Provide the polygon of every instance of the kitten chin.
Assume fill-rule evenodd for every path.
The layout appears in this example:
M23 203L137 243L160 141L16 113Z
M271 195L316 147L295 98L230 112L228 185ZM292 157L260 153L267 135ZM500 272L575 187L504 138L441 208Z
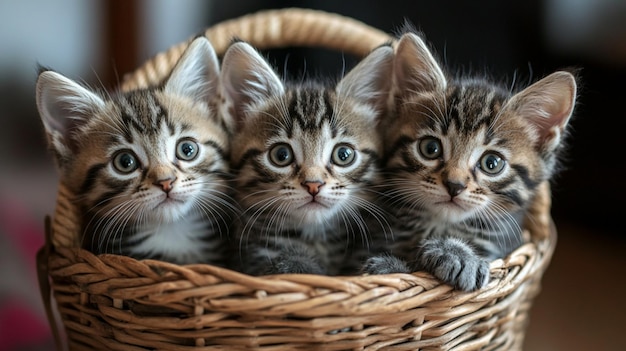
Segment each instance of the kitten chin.
M189 214L192 207L191 201L176 200L170 197L166 197L155 208L148 207L148 211L153 212L149 215L157 222L166 223L173 223L183 219Z
M450 223L459 223L472 217L476 214L476 211L471 211L467 209L463 208L459 205L453 202L449 201L444 203L437 203L430 205L428 210L432 215L432 220Z
M328 207L317 202L310 202L306 204L297 208L292 214L296 218L295 222L305 224L316 225L320 225L324 223L328 218L332 218L336 212L336 211Z
M475 201L468 201L467 199L460 197L452 197L448 197L433 199L425 204L424 207L426 211L432 214L433 220L451 223L459 223L475 217L480 217L481 213L485 212L487 205L482 203L478 203Z
M337 215L341 208L343 201L335 199L333 200L323 199L325 198L317 199L311 199L310 197L302 201L305 203L296 205L293 211L291 211L291 215L299 225L303 224L308 225L322 225Z
M153 188L148 198L142 199L143 203L143 207L148 217L157 222L166 223L171 223L182 220L191 213L193 209L201 205L200 201L202 188L196 187L178 185L178 186L168 193L163 191L157 187Z

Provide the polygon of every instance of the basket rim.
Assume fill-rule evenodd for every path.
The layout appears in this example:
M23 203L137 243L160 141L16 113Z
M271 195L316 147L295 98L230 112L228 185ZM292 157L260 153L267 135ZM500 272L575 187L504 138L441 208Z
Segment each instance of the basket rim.
M215 329L197 323L195 316L208 314L209 321L222 315L238 315L245 319L257 320L258 325L251 322L250 328L259 328L277 318L281 319L287 316L322 324L339 318L356 322L394 315L393 320L409 323L416 315L428 311L429 317L442 322L429 321L429 327L449 329L446 321L466 321L506 312L522 298L531 300L538 293L541 279L552 258L557 242L556 229L552 221L550 235L541 240L524 244L505 258L493 261L490 266L491 282L482 289L471 292L457 291L425 272L333 277L304 274L271 275L255 277L225 268L205 264L179 265L153 260L138 261L131 257L109 254L95 255L84 249L73 247L55 248L50 241L38 252L38 269L40 276L40 288L52 333L59 351L63 342L52 308L53 292L58 306L79 299L81 305L91 301L101 313L117 315L124 320L128 314L136 316L130 319L135 327L125 324L124 328L152 329L156 332L161 329L187 329L193 324L200 334ZM142 306L183 306L183 310L190 316L171 325L161 327L153 324L157 321L166 321L172 318L160 315L143 319L132 308L126 314L117 308L139 301ZM79 327L65 319L77 313L67 311L67 305L61 315L66 329ZM113 306L108 307L106 301L112 301Z
M90 274L94 271L85 268L89 266L100 272L100 277L104 280L108 279L145 277L155 282L165 282L175 276L185 277L196 288L215 284L217 282L228 282L248 286L271 293L279 293L289 291L308 291L312 288L332 289L348 293L354 293L372 286L392 286L399 290L422 285L424 290L445 289L450 295L470 300L477 299L493 298L493 291L500 291L504 296L524 280L511 280L508 271L517 267L533 271L524 273L524 277L537 270L545 271L555 250L558 236L554 222L550 221L550 232L548 237L541 240L528 242L517 248L506 257L494 260L490 264L491 279L488 285L482 289L471 292L457 291L426 272L399 273L375 275L355 275L333 276L310 274L277 274L258 276L253 276L228 268L202 263L182 265L151 259L138 260L132 257L113 254L96 254L79 247L55 247L50 238L53 230L48 216L46 222L46 244L41 248L42 258L47 264L47 272L50 276L67 278L75 274ZM108 288L115 288L114 284ZM121 296L111 296L117 298Z

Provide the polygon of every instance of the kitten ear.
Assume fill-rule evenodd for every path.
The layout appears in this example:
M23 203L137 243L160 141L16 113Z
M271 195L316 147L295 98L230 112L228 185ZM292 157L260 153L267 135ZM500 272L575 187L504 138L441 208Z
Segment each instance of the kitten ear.
M513 96L505 105L503 109L510 109L521 116L528 119L538 132L539 138L539 145L543 150L552 151L556 149L561 141L562 136L572 114L575 103L577 87L575 78L571 73L563 71L558 71L536 82L522 91Z
M222 62L221 78L225 96L233 106L234 116L236 121L240 122L244 119L246 114L250 107L263 101L272 96L284 94L284 88L283 84L274 71L263 57L250 45L244 42L235 42L227 49Z
M389 93L391 88L392 81L390 77L392 73L394 53L392 46L386 45L374 50L356 65L337 85L336 90L338 95L349 96L372 106L378 111L385 111L387 108Z
M213 96L218 95L219 77L219 62L217 56L213 47L206 37L198 37L192 41L179 60L172 71L164 86L164 92L189 97L198 102L207 102Z
M105 102L102 98L88 89L56 72L50 71L42 71L38 77L36 87L36 102L39 113L47 134L49 143L56 153L60 163L76 147L72 135L76 130L89 121L92 116L105 107Z
M411 32L407 32L401 36L396 48L396 56L394 64L394 74L397 85L397 89L400 94L405 91L442 91L446 89L447 82L444 73L425 43L419 36Z

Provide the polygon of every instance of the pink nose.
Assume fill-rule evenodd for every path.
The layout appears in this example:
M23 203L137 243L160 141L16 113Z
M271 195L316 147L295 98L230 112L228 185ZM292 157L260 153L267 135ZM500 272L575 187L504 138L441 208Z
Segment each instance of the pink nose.
M300 184L305 187L309 193L313 196L317 195L319 193L320 189L325 183L321 181L305 181Z
M170 177L168 178L159 180L154 184L156 185L160 185L164 192L169 193L173 187L173 183L175 182L177 178L175 177Z

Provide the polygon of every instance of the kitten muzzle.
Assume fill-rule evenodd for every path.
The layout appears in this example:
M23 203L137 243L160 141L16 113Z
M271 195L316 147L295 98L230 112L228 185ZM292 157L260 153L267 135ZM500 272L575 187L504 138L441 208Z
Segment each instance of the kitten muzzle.
M324 185L325 185L325 182L321 181L305 181L301 183L302 186L306 188L309 193L310 194L314 197L320 192L320 188Z

